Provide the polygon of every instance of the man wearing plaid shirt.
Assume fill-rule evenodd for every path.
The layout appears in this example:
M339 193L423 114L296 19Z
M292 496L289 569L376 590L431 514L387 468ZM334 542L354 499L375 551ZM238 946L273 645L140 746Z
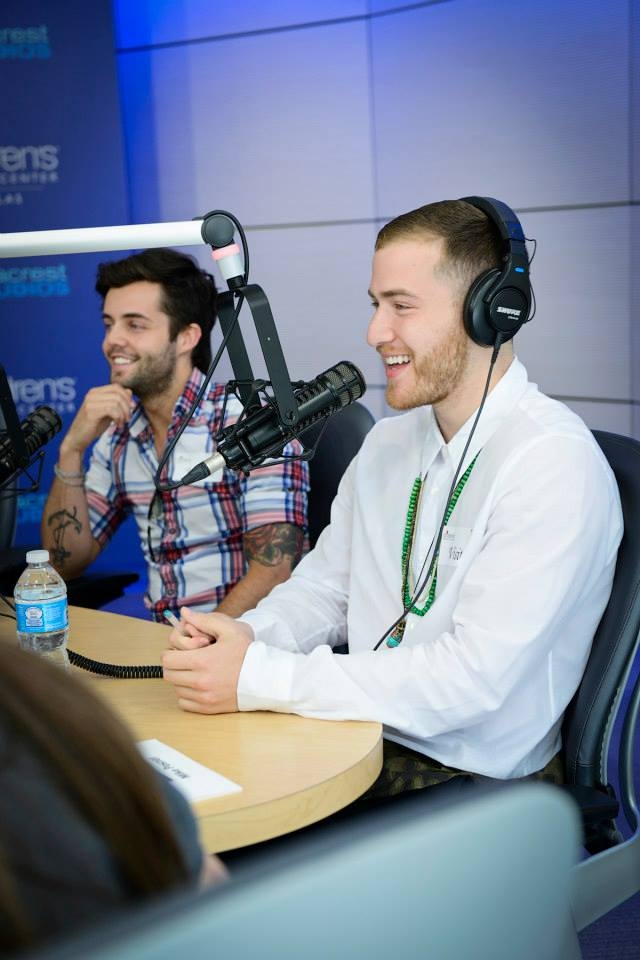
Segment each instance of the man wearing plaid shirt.
M103 299L104 340L102 348L111 370L111 384L89 390L61 446L53 484L43 513L42 538L57 568L67 580L79 575L94 560L127 515L135 517L148 570L147 605L157 620L168 610L176 613L183 604L201 610L217 609L234 617L251 608L278 583L287 579L301 555L305 536L308 471L305 462L292 460L262 468L247 478L226 469L196 484L156 494L154 476L166 444L172 440L199 391L211 359L210 333L215 315L216 294L213 278L190 257L167 249L155 249L99 266L96 289ZM210 383L163 471L163 480L178 479L215 450L214 438L220 428L237 418L243 408L233 396L224 408L224 385ZM83 470L84 453L96 440L88 471ZM296 451L292 444L284 451L289 455Z

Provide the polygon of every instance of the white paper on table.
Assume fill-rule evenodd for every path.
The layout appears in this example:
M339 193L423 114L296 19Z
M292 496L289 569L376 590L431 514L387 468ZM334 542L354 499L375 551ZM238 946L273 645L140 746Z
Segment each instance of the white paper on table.
M138 742L138 746L142 754L151 765L164 775L192 802L225 795L241 791L242 787L155 738Z

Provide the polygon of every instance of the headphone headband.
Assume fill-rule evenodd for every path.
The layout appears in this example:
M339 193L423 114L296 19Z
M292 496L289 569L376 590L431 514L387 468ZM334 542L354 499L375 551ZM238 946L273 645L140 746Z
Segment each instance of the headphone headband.
M528 319L531 311L532 295L529 274L529 261L524 234L519 219L508 205L494 198L471 196L460 198L485 213L497 229L501 240L502 269L494 268L483 273L473 282L466 297L463 313L464 326L473 341L483 346L494 346L499 333L503 342L511 339Z

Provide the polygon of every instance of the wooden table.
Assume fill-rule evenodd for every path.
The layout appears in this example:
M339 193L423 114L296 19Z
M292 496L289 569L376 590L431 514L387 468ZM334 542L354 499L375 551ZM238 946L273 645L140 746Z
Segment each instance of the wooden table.
M203 842L210 852L220 852L278 836L322 819L358 798L375 780L382 765L382 729L379 723L323 721L276 713L258 712L211 716L188 714L178 708L173 687L162 680L118 680L96 676L74 668L75 673L86 678L93 690L105 698L130 727L136 740L156 738L244 787L239 793L195 803L194 811L199 820ZM94 659L119 664L158 664L170 629L160 624L100 611L70 607L69 648ZM2 620L2 633L13 629L12 621Z

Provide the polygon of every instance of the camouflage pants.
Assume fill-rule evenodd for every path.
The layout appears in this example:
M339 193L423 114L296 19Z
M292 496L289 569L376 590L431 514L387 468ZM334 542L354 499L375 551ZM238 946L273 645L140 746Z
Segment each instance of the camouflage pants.
M391 741L384 740L384 749L383 766L379 777L362 797L363 801L399 795L408 791L417 790L447 782L456 777L466 777L479 783L490 782L490 778L484 777L444 765L434 759ZM563 772L560 754L556 754L542 770L513 782L541 780L558 784L563 783Z

